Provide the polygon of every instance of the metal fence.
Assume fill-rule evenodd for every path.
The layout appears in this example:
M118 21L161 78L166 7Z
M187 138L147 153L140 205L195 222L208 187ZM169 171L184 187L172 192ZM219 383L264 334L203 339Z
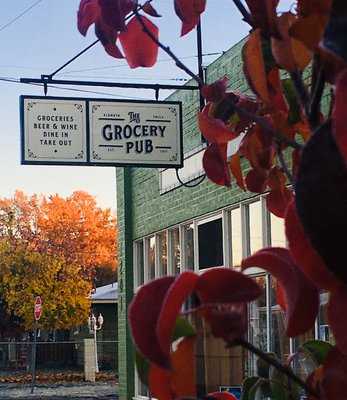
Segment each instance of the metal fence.
M37 341L36 366L37 370L78 370L83 371L84 365L84 341L73 341L47 342ZM13 371L30 371L32 364L32 354L33 342L28 341L18 342L11 341L9 342L0 342L0 372ZM111 371L118 372L118 341L106 340L97 342L98 361L100 371Z

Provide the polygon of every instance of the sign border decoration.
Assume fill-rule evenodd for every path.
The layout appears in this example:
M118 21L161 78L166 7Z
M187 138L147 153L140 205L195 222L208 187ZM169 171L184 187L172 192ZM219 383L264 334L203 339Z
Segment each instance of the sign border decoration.
M20 98L20 120L21 142L21 165L57 165L80 166L108 166L121 167L162 168L183 168L183 133L182 110L182 103L178 101L162 101L136 100L92 98L70 97L42 96L21 95ZM103 161L102 159L100 161L91 160L92 142L92 132L90 110L90 104L96 102L105 103L121 103L142 104L166 106L169 110L171 106L176 106L171 108L178 110L177 121L177 160L175 156L170 160L151 162L145 162L141 159L138 163L136 160L130 162L116 161ZM86 161L53 161L26 159L26 148L25 115L25 100L34 100L65 101L72 101L85 102L85 118L84 125L86 129L84 141L86 148Z

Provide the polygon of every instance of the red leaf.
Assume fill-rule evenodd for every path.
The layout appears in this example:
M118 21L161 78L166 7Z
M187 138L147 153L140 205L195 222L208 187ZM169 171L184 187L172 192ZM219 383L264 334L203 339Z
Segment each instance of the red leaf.
M224 97L226 92L228 81L228 77L225 76L224 78L220 79L213 83L209 85L204 85L202 88L201 93L204 98L209 102L216 102L222 100Z
M264 132L258 127L260 126L255 126L249 131L243 140L240 149L240 154L244 155L248 159L250 163L253 168L259 170L259 173L264 173L271 168L273 161L275 152L272 140L272 135L268 132Z
M307 331L314 325L319 305L319 297L317 288L306 278L294 263L288 250L283 248L278 248L274 247L260 250L251 256L242 261L242 269L253 267L260 267L271 273L277 280L283 290L286 306L286 334L290 337L294 337Z
M97 0L81 0L77 16L77 23L79 32L84 36L87 34L88 28L100 18L100 13L101 11Z
M223 186L230 186L231 183L230 176L228 165L226 160L227 144L219 145L211 143L206 149L203 158L203 167L207 176L210 180L216 184Z
M276 10L279 0L246 0L247 5L251 13L252 19L254 23L254 27L260 28L264 34L270 34L278 36L276 22L276 16L277 18Z
M284 218L286 210L290 202L293 198L293 192L286 187L286 178L282 171L277 167L273 167L270 171L267 183L271 190L269 194L266 197L266 202L268 210L275 215L281 218Z
M175 278L173 277L164 277L150 282L140 288L129 306L128 313L128 317L134 342L140 353L152 362L164 368L169 367L169 361L167 356L161 349L158 340L155 335L158 318L166 295Z
M169 289L165 297L161 310L157 324L156 332L159 343L164 354L169 355L173 333L178 315L184 302L193 291L199 276L192 272L184 272L179 275Z
M252 301L261 295L261 289L254 280L243 274L229 268L215 267L201 274L196 285L196 292L202 303L212 304L225 303L236 303Z
M125 30L125 16L133 10L136 5L136 0L98 0L101 11L101 17L104 23L117 32Z
M346 355L347 355L347 320L341 315L347 308L347 286L341 285L338 289L331 293L328 308L328 320L333 332L336 344L340 351Z
M248 323L247 316L247 307L246 303L231 303L227 304L205 305L200 308L200 312L202 315L211 326L211 331L214 337L221 338L229 342L241 337L247 332Z
M267 172L260 169L251 169L246 176L245 180L246 184L248 190L254 193L263 193L266 188Z
M329 353L323 365L323 375L321 384L322 394L323 394L322 398L325 400L341 400L346 399L347 366L347 356L342 354L335 346Z
M302 42L289 36L289 29L296 20L295 16L289 12L285 12L278 19L278 25L280 32L280 38L271 37L272 53L278 65L291 72L298 70L302 71L309 63L312 57L312 53L308 49Z
M284 218L287 208L289 204L293 198L293 194L292 191L285 187L281 190L271 190L266 197L266 201L267 209L272 213L278 217Z
M149 36L146 32L144 32L141 24L135 16L128 22L126 31L120 33L119 38L123 48L127 62L131 68L144 67L151 67L156 63L158 52L158 45ZM147 30L158 40L159 29L145 16L140 16L141 19Z
M305 275L310 280L321 289L332 290L338 287L340 283L330 271L326 267L324 262L312 246L309 240L305 234L300 220L297 214L294 200L292 201L287 208L285 219L285 229L289 247L292 256L295 262Z
M155 364L151 364L150 366L148 378L148 383L151 394L152 397L162 400L174 400L174 395L171 388L171 371L166 369L161 368Z
M195 341L195 337L185 337L178 345L176 351L174 351L171 357L172 367L172 387L175 394L175 398L196 398L196 387L195 354L194 349Z
M332 0L298 0L297 3L297 11L300 16L304 16L305 17L315 13L323 14L328 14L330 13Z
M149 1L148 1L143 5L142 10L145 12L149 15L150 15L154 17L161 17L160 13L159 15L158 13Z
M332 127L333 135L339 150L343 158L345 163L347 163L347 138L346 119L347 93L347 69L344 69L337 77L335 93L335 98L333 111L332 118L333 123Z
M174 4L176 15L181 19L182 25L181 36L183 36L191 31L198 24L199 20L200 14L204 12L206 3L206 0L174 0Z
M208 103L204 108L198 115L198 125L202 135L206 138L208 142L212 143L221 144L226 143L231 140L238 136L237 134L226 126L224 122L220 119L212 117L209 114L212 104Z
M116 44L116 42L118 35L116 31L112 28L107 25L100 19L95 25L95 32L97 37L98 37L102 44L106 52L111 56L117 58L124 58L122 54Z
M237 400L237 398L232 394L228 392L224 391L222 392L214 392L208 393L206 397L210 398L214 398L216 400Z
M242 53L244 65L244 72L247 80L254 93L264 102L268 104L270 100L267 81L266 74L265 66L263 57L261 39L261 34L258 28L249 35L248 39L243 48Z
M237 184L242 190L246 190L246 188L244 182L242 171L240 160L240 155L236 152L231 158L229 162L230 170L232 174L236 180Z
M196 398L196 383L194 363L195 361L194 348L195 338L190 337L188 338L184 338L178 345L176 350L171 355L171 360L172 370L166 370L155 365L151 365L149 373L149 388L153 397L163 400L168 400L180 398Z

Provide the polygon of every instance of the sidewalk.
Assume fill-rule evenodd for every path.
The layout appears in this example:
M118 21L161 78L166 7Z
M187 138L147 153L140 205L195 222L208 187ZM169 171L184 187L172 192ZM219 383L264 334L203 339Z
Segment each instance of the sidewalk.
M39 384L35 387L34 394L31 394L31 386L27 384L22 385L14 383L8 384L0 384L0 399L35 400L41 399L50 400L74 400L117 400L118 386L116 383L108 382L98 382L94 383L75 383L53 384Z

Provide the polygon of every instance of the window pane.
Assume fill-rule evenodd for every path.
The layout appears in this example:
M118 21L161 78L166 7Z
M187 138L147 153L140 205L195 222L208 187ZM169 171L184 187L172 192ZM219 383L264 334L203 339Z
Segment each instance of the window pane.
M240 266L242 259L242 241L241 218L241 208L236 209L231 211L231 236L232 258L232 266Z
M149 280L151 280L155 278L155 237L153 236L148 239L148 247L149 245L148 254L148 276Z
M252 254L263 247L262 226L262 210L261 203L262 202L259 201L249 204L249 230L250 246L250 250L251 254Z
M176 228L171 231L171 237L172 253L173 261L172 259L173 267L173 273L176 275L180 273L181 271L181 255L179 237L179 228Z
M199 225L198 228L199 254L199 268L201 269L208 268L216 266L223 266L223 242L222 223L222 219L220 218L215 220L205 223Z
M277 247L286 247L286 239L285 234L284 219L278 217L271 213L270 215L271 235L271 242L272 246Z
M158 233L159 249L159 264L160 262L159 269L159 275L162 276L167 276L168 273L167 268L167 233L166 231L159 234Z
M255 278L257 283L262 289L262 294L256 301L249 303L249 339L252 344L264 351L267 351L267 319L266 296L266 279L265 275ZM257 374L256 362L257 358L252 354L250 354L249 364L249 371L248 375L251 376Z
M189 224L189 225L184 226L184 235L185 255L185 269L192 270L194 270L194 234L193 236L194 229L193 224Z
M135 243L136 249L136 253L137 265L135 266L136 270L135 271L136 281L136 285L139 286L143 284L144 282L144 250L143 241L140 241Z

